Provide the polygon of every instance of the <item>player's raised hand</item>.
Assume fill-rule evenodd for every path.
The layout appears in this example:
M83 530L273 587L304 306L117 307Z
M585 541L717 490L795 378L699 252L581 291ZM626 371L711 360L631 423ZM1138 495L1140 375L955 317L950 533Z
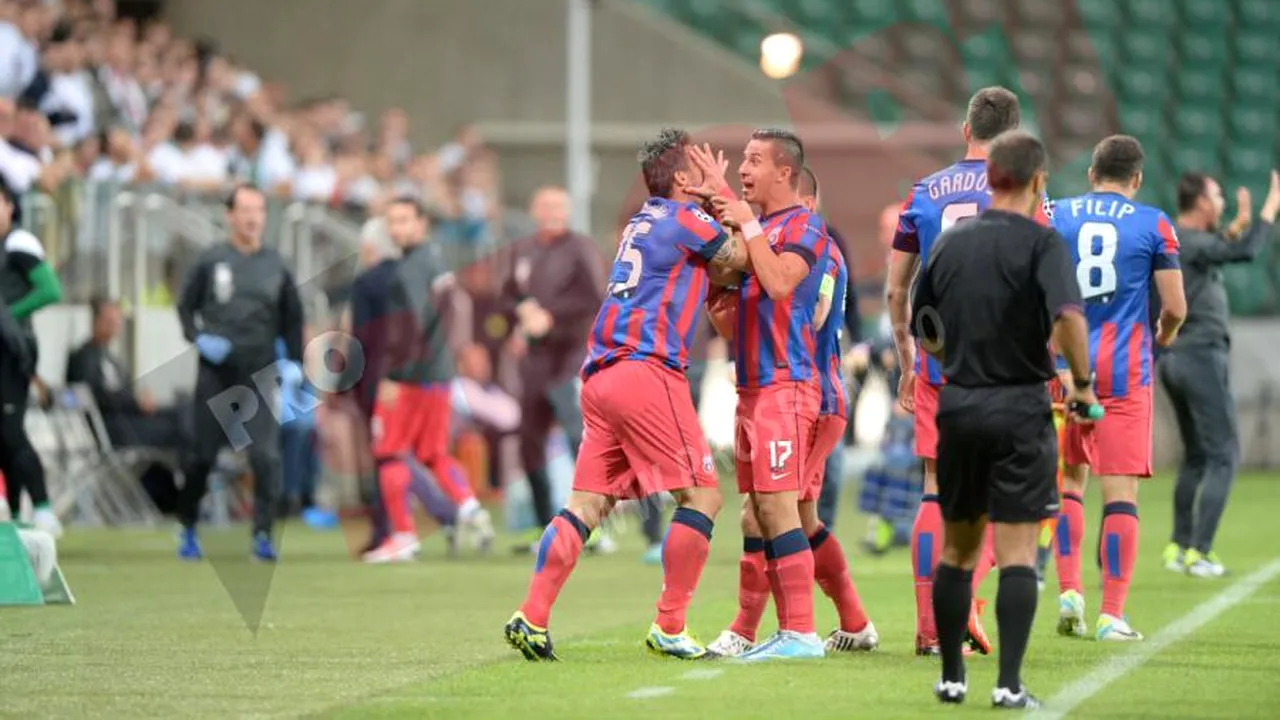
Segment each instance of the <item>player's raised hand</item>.
M1268 193L1262 207L1260 214L1261 219L1269 223L1274 222L1280 210L1280 171L1274 170L1271 173L1271 179Z
M711 200L722 223L728 225L740 228L744 227L757 220L753 210L747 202L740 200L731 200L718 195ZM750 240L744 236L744 240Z
M1244 187L1238 187L1236 193L1237 211L1234 218L1228 227L1228 235L1234 238L1238 237L1246 231L1252 222L1252 200L1250 191Z
M701 146L693 145L687 146L687 155L690 161L702 174L702 184L697 187L688 189L689 194L709 199L718 195L729 197L735 195L725 179L729 163L724 157L723 152L714 153L708 143Z

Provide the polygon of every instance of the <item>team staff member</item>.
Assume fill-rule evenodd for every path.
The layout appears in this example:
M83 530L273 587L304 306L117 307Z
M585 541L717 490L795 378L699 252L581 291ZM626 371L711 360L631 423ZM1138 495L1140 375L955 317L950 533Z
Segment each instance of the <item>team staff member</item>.
M1234 226L1225 233L1218 233L1224 202L1219 183L1200 173L1184 173L1179 182L1177 228L1188 313L1178 339L1158 362L1158 375L1169 394L1185 451L1174 494L1174 521L1171 541L1165 552L1165 567L1200 577L1220 577L1226 572L1212 546L1241 457L1236 415L1228 373L1230 340L1227 296L1222 279L1222 265L1251 262L1270 237L1280 205L1280 173L1273 171L1269 191L1259 214L1259 222L1251 224L1249 191L1239 190L1239 212Z
M26 490L34 507L33 522L38 529L48 532L56 538L63 534L60 522L50 507L43 466L25 430L25 413L38 357L37 343L32 324L32 315L38 310L61 299L61 287L55 272L45 260L44 250L38 238L25 230L14 227L17 217L17 197L0 178L0 236L3 240L4 257L0 270L0 291L26 347L24 364L7 364L0 376L0 394L3 398L3 414L0 445L0 469L7 479L6 490L8 504L14 513L19 512L22 489Z
M564 188L548 187L536 191L529 210L538 228L534 236L516 244L513 272L504 285L503 294L518 323L509 347L520 358L521 400L520 457L529 480L539 534L552 519L553 510L545 447L553 424L557 420L567 435L575 458L582 439L582 418L577 399L576 378L584 359L586 344L596 312L604 299L604 272L599 253L592 238L570 231L569 198ZM515 549L529 551L527 543Z
M180 294L178 312L185 337L200 353L195 393L195 446L184 468L184 485L179 495L178 512L181 527L179 558L198 561L203 555L196 533L200 504L205 492L209 473L220 449L232 440L215 413L221 403L213 399L231 388L257 388L253 375L276 364L276 338L283 338L290 367L298 369L302 358L302 309L294 279L277 251L262 247L261 239L266 217L266 197L258 188L245 184L233 190L226 203L231 239L206 250L188 272ZM247 435L250 461L254 476L253 557L272 563L278 558L271 537L282 477L278 420L267 404L277 398L258 398L259 410L234 432Z
M991 196L989 211L942 234L918 279L913 302L913 330L927 351L940 361L946 382L939 397L938 486L945 527L943 556L935 574L932 600L943 664L942 676L933 692L944 703L962 703L968 690L962 651L972 599L972 574L978 560L988 520L993 523L1000 578L996 604L1000 643L1000 677L991 697L994 707L1035 708L1039 705L1022 684L1020 671L1034 616L1038 591L1034 568L1039 522L1056 514L1059 503L1055 480L1057 446L1047 382L1055 376L1054 364L1046 348L1051 336L1069 363L1074 383L1070 401L1096 405L1089 378L1087 329L1074 267L1061 234L1032 220L1041 205L1046 182L1044 145L1024 131L1009 131L993 141L986 164Z

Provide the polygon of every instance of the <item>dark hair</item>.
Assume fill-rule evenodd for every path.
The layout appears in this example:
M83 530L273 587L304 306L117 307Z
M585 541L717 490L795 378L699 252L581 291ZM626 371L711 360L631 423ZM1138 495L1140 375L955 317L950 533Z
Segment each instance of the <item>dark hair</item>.
M89 301L89 305L91 312L91 318L96 321L99 318L106 307L116 305L116 301L104 295L93 295Z
M969 126L971 139L978 141L990 141L1003 133L1017 128L1020 124L1020 106L1018 98L1012 91L1000 86L990 86L977 91L970 99L965 120Z
M1025 131L1013 130L999 135L991 144L987 161L988 184L993 190L1009 192L1023 189L1030 185L1036 174L1044 170L1046 163L1046 150L1041 141Z
M190 142L195 139L195 129L193 123L189 121L183 121L178 124L174 130L173 137L174 142L180 144Z
M797 135L792 132L778 128L766 128L753 131L750 139L757 140L763 140L771 142L775 150L774 161L778 165L791 168L791 185L794 189L798 186L800 172L805 164L805 156L803 144Z
M1176 192L1177 200L1177 208L1179 212L1187 212L1193 209L1200 198L1207 194L1210 177L1204 173L1191 171L1183 173L1178 180Z
M687 165L686 149L691 142L690 135L684 130L673 128L664 128L659 133L656 139L645 143L641 148L638 155L646 188L651 196L669 198L673 190L675 172L686 169Z
M810 167L806 165L801 168L800 173L799 194L803 196L810 196L817 197L819 186L816 175Z
M1104 139L1095 147L1092 157L1092 167L1094 179L1098 181L1106 180L1124 182L1128 182L1142 170L1145 156L1140 142L1131 136L1123 135L1114 135Z
M428 216L425 206L420 199L410 195L399 195L392 200L390 205L400 205L407 206L413 209L416 217L419 219L424 219Z
M262 190L255 185L248 183L239 183L230 192L226 198L225 204L228 211L235 210L239 194L243 191L252 192L266 197Z

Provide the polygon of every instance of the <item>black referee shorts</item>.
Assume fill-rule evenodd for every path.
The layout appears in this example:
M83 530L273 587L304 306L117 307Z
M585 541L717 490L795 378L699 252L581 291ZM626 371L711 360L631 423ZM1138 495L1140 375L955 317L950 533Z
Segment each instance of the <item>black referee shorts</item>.
M973 522L984 514L997 523L1033 523L1057 515L1059 505L1056 477L1058 451L1050 398L1044 384L1015 386L971 388L947 385L941 390L937 420L938 433L937 462L939 497L944 520Z

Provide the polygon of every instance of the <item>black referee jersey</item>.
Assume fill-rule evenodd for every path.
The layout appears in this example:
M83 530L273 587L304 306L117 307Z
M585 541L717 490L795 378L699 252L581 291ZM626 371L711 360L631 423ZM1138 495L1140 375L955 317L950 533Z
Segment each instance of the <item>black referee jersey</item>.
M946 383L940 397L937 417L939 494L944 516L948 521L972 521L987 513L994 522L1036 522L1057 513L1057 446L1046 382L1056 374L1048 346L1054 322L1065 311L1082 307L1073 263L1061 234L1026 217L991 209L976 218L959 224L940 236L918 279L913 299L913 330L927 348L939 354Z

